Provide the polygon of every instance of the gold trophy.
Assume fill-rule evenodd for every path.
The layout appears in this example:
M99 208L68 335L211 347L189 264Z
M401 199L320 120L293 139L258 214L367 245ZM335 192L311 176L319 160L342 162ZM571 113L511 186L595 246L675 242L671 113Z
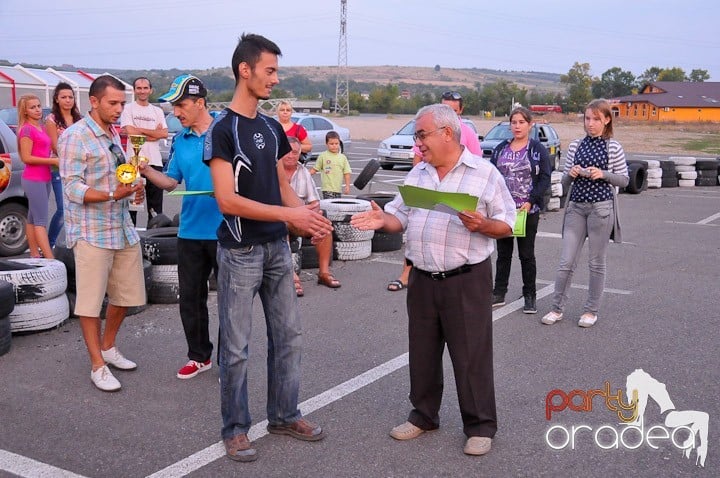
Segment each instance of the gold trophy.
M144 135L129 135L128 138L132 146L134 154L130 159L129 163L122 164L117 168L116 173L118 180L124 184L132 184L140 176L139 171L139 163L148 161L148 159L139 155L141 148L145 144L146 138ZM134 195L130 205L130 210L143 210L143 204L135 204ZM141 178L143 182L145 181Z

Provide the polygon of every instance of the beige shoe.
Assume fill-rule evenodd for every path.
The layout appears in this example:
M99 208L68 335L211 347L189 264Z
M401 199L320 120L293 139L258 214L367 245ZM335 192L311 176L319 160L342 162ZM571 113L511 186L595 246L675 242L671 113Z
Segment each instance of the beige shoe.
M416 426L409 422L404 423L395 427L391 430L390 435L394 439L403 441L406 440L410 440L416 438L426 431Z
M478 456L486 454L490 451L491 447L492 439L488 437L473 436L473 437L468 438L464 447L463 452L468 455Z

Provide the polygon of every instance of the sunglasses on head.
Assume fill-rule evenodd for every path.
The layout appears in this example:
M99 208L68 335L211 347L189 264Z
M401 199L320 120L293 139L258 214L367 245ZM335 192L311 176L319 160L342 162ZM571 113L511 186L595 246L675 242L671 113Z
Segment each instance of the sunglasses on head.
M450 91L449 91L442 94L442 99L445 100L451 100L458 101L462 99L462 97L458 92Z
M126 159L121 147L114 143L110 143L109 150L115 159L118 166L125 163Z

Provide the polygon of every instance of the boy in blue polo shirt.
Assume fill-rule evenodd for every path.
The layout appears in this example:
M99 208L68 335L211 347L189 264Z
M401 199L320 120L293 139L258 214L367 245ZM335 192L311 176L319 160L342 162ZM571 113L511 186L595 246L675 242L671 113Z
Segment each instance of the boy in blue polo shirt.
M209 195L183 196L177 244L179 291L179 309L188 346L188 362L176 373L179 379L189 379L212 367L211 357L213 345L209 338L207 301L208 295L208 280L212 271L217 269L216 255L217 229L222 219L216 200ZM191 75L181 75L174 80L169 91L158 100L172 103L175 115L184 128L174 136L165 174L146 167L141 172L147 179L160 188L172 192L183 180L188 191L211 191L213 186L209 167L202 162L205 136L213 120L207 109L206 100L207 90L199 79Z

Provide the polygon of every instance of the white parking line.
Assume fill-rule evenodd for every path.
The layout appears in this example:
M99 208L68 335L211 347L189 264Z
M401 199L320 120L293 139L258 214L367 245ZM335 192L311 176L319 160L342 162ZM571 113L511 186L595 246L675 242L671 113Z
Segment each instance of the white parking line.
M303 415L308 415L404 367L408 364L408 353L404 353L386 362L340 384L301 403L299 407ZM25 457L0 449L0 470L9 472L21 477L82 478L86 477ZM183 477L225 456L224 444L219 441L179 461L148 476L148 478L168 478ZM498 320L522 308L524 302L521 298L493 311L493 322ZM249 428L248 437L252 442L268 435L266 428L268 421L264 420ZM550 281L539 280L536 282L550 284L537 291L538 300L551 294L554 286ZM630 294L633 292L619 289L604 289L607 293ZM400 265L403 261L377 259L373 262L383 262ZM587 289L587 286L572 284L573 288Z
M20 455L3 450L0 450L0 470L8 472L21 477L66 478L86 478L82 475L79 475Z
M698 222L697 224L707 224L715 220L720 218L720 213L719 213L712 215Z

